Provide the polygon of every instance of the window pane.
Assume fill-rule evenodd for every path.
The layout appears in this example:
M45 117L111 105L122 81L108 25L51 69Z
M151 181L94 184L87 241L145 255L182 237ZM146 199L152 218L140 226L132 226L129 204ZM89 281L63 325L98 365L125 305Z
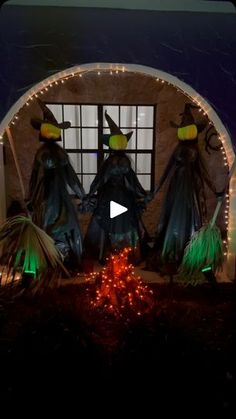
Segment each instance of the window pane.
M151 173L151 154L137 154L137 173Z
M62 121L62 105L60 104L46 104L46 105L52 112L58 122L61 123Z
M153 107L149 106L139 106L138 109L138 126L141 127L153 127Z
M109 134L110 136L110 129L108 128L104 128L103 130L103 134ZM106 146L103 142L102 145L103 143L103 149L107 149L110 147Z
M64 131L65 144L65 148L68 149L76 149L81 148L81 140L80 129L72 128L70 128Z
M129 140L127 146L127 150L132 150L136 149L136 130L134 130L132 135ZM124 132L124 134L127 133L129 132Z
M93 149L98 148L98 134L97 129L93 129L85 128L83 129L82 130L82 148L85 149Z
M121 121L120 125L122 128L127 127L135 127L136 125L136 106L122 106L120 107L121 117Z
M118 127L119 125L119 107L116 105L109 105L111 106L104 105L103 108L103 127L107 127L108 125L108 124L105 118L105 110L106 110L108 114L116 124ZM110 130L109 131L110 133Z
M73 127L63 131L63 141L65 149L67 149L71 162L77 174L79 173L82 178L84 188L88 193L92 182L98 169L97 165L98 157L98 105L60 104L47 105L60 123L63 120L70 121ZM151 186L152 153L153 145L153 130L154 110L153 106L147 106L132 105L128 106L118 105L102 105L103 113L103 134L110 134L110 130L105 119L105 109L118 127L119 125L124 135L132 131L132 135L128 143L126 150L127 155L130 159L132 169L136 172L140 182L146 190L150 190ZM103 145L104 155L106 159L110 154L107 146ZM73 154L72 149L76 150L83 149L85 152L81 154L78 152ZM141 150L148 150L148 153L136 153L136 149Z
M78 105L64 105L64 120L66 121L70 121L72 126L80 126L80 106Z
M130 160L132 169L135 171L135 154L133 153L127 153L127 155Z
M95 127L98 125L97 114L97 106L89 105L82 105L81 108L82 114L82 118L81 125L84 126L88 126Z
M83 173L97 173L97 153L87 153L82 155L83 167Z
M137 175L140 182L144 189L148 191L151 189L151 179L150 175Z
M83 175L83 186L85 190L86 193L88 193L93 180L94 180L95 176L96 175L92 175L92 174L90 175Z
M137 135L138 137L137 148L140 149L152 149L153 147L153 130L151 129L138 129Z
M80 173L81 171L81 155L78 153L68 153L70 160L71 163L75 171L75 172Z

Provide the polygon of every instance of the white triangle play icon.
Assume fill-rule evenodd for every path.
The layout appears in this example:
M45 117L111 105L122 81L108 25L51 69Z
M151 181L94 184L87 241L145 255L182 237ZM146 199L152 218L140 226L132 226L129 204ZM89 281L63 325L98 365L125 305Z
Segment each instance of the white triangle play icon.
M114 201L110 201L110 218L112 218L116 217L121 214L127 211L128 209L125 207L121 205Z

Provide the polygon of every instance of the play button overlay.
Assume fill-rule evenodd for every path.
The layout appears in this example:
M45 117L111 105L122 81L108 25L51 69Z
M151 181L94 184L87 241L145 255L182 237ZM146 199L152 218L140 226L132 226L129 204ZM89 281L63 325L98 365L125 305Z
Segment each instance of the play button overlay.
M110 218L114 218L118 216L127 211L129 209L121 205L114 201L110 201Z

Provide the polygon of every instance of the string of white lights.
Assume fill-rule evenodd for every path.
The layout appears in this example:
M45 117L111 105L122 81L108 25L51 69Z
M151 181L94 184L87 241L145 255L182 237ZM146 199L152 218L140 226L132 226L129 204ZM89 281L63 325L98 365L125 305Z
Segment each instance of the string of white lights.
M73 67L58 73L42 81L26 92L13 106L0 124L0 144L2 148L4 135L7 127L13 126L19 123L19 112L25 106L29 107L34 100L41 97L51 89L56 89L72 78L83 77L88 73L95 72L99 78L104 75L116 76L127 72L148 75L155 78L158 83L164 84L174 87L180 93L186 96L195 104L199 107L199 112L208 118L209 122L214 128L221 145L222 158L226 167L231 168L235 157L229 134L212 107L208 104L206 100L202 97L192 88L174 76L156 69L148 67L131 64L94 63ZM227 239L224 240L225 251L224 252L227 260L228 270L228 274L230 278L235 275L236 230L236 200L236 175L234 172L230 182L229 193L226 198L224 217L227 234Z

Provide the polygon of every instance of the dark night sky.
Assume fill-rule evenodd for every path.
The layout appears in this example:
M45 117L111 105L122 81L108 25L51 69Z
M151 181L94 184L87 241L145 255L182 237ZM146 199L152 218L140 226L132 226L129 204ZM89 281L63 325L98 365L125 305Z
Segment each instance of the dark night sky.
M235 105L236 89L236 13L167 12L89 8L3 6L0 13L0 46L1 54L0 83L1 98L0 105L0 120L4 117L8 110L22 94L35 84L47 77L66 68L85 63L100 62L139 64L152 67L172 74L191 86L211 104L236 142L236 109Z

